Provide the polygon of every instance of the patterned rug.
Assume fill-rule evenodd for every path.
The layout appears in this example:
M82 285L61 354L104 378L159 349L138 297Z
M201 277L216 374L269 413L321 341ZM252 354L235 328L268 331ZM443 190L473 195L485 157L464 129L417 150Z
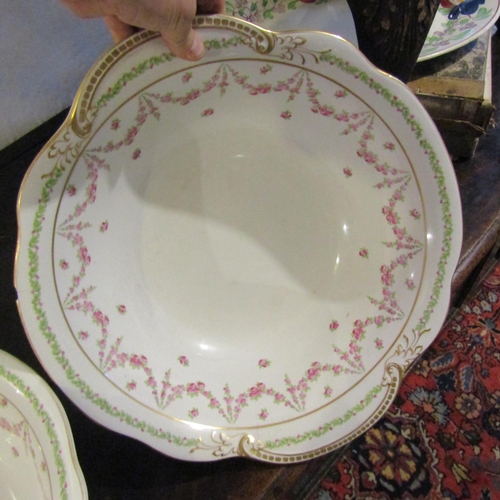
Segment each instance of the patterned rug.
M446 324L435 341L407 376L394 403L387 414L370 430L352 443L348 450L329 472L308 500L350 499L357 500L464 500L500 500L500 262L483 281L477 295L466 303Z

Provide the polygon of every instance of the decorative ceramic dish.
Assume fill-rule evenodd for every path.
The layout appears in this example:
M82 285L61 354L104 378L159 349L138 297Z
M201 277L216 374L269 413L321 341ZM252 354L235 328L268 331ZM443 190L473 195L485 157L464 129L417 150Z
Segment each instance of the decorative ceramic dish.
M473 41L493 26L500 15L500 0L485 0L484 4L480 6L476 12L470 15L461 15L456 19L452 20L448 19L450 8L439 7L419 57L419 62L433 58L447 53L457 49Z
M273 33L232 17L214 16L194 20L208 50L202 61L193 64L172 57L154 34L142 32L122 43L98 61L85 79L67 121L34 161L25 179L19 201L20 236L15 274L20 308L31 345L54 380L82 410L107 427L136 438L173 457L202 461L243 454L267 461L290 462L308 459L343 445L370 427L391 404L406 369L437 335L448 308L450 281L461 247L461 209L453 167L433 122L406 85L376 70L354 46L333 35L311 32Z
M12 356L0 350L0 499L7 500L25 499L36 500L83 500L88 498L86 486L76 456L71 432L67 418L61 405L52 390L34 371Z

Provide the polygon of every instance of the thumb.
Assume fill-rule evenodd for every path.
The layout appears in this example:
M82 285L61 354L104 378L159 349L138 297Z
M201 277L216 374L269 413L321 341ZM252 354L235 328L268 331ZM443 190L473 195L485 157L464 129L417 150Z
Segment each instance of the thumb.
M172 25L161 31L162 38L173 54L183 59L194 61L199 60L204 54L205 50L203 42L197 32L192 27L190 22L186 25L186 29L182 29L178 26Z

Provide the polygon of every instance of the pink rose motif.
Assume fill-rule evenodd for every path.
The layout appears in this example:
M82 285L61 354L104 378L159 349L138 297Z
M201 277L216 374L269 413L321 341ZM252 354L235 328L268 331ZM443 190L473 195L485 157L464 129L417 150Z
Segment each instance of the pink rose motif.
M409 290L413 291L415 289L415 285L413 280L411 279L406 279L405 282L406 285Z
M359 256L363 258L368 259L369 257L369 253L367 249L366 248L362 248L359 252Z
M119 127L120 123L120 119L119 119L115 118L117 119L112 120L111 125L111 129L113 130L117 130Z
M404 229L395 227L393 230L393 232L397 239L402 240L404 237Z
M194 395L199 393L200 389L196 383L189 383L186 389L186 392L189 394Z
M284 401L285 400L285 396L284 395L280 393L276 393L275 396L275 402L279 403Z
M107 219L106 221L103 221L100 226L100 232L103 233L108 230L109 226Z
M182 82L185 83L189 82L189 81L192 77L192 72L186 72L182 77Z
M397 263L403 266L405 266L407 263L407 256L405 255L399 255L397 259Z
M131 391L136 389L137 385L135 381L130 381L132 382L128 382L126 385L127 390Z
M346 177L347 178L351 177L353 174L351 169L347 167L345 167L344 169L343 167L343 172Z
M383 341L381 339L377 338L375 340L375 346L378 350L383 349Z
M386 166L382 164L381 166L380 164L376 166L376 170L384 175L388 175L388 170Z
M192 92L188 93L185 97L181 99L181 105L186 105L190 102L196 99L200 96L200 91L198 90L193 90Z
M214 110L213 108L209 108L205 110L201 113L201 117L210 116L214 114Z
M139 130L137 126L133 126L128 130L127 135L124 142L125 145L130 145L133 141L136 135L138 134Z
M73 185L71 184L67 186L66 192L67 192L70 197L71 195L71 197L75 195L77 190L76 191L76 187Z
M318 108L319 113L323 116L329 116L333 115L334 111L330 108L324 105ZM338 119L339 119L338 115L337 118Z
M249 393L250 398L257 398L261 396L265 388L264 384L262 383L258 383L257 385L250 388Z
M209 404L210 407L214 407L215 408L219 406L220 406L220 402L215 398L211 398Z
M93 313L93 317L96 322L100 325L102 326L106 326L109 324L109 320L107 316L105 316L103 312L99 310L98 310Z
M265 74L269 72L272 68L272 66L268 64L267 65L261 68L260 71L261 74Z
M96 184L92 183L88 189L88 199L89 203L94 203L96 198L97 187Z
M348 351L352 354L359 351L360 347L356 344L353 342L352 341L349 345L350 350Z
M284 119L288 120L292 117L292 113L288 110L282 112L280 116Z
M375 161L377 161L373 153L369 152L365 152L364 157L365 162L372 164L377 162Z
M147 379L146 384L147 385L150 387L156 387L157 383L154 377L153 378L152 376Z
M247 401L246 397L242 394L236 399L236 403L241 406L245 406L247 405Z
M264 420L266 420L269 415L267 409L262 409L259 415L259 419Z
M330 330L333 331L337 330L339 328L339 324L338 321L334 320L333 319L329 326Z
M116 307L118 312L123 315L126 314L127 310L125 305L119 305L117 306Z
M327 397L331 397L331 396L333 392L333 391L330 386L326 386L324 392L324 396Z
M396 225L398 222L398 217L394 211L390 208L386 206L384 206L381 213L385 214L387 222L392 225Z
M420 212L416 209L412 209L409 213L413 218L419 220L421 216Z
M141 153L141 149L139 148L137 148L134 152L132 156L132 159L135 160L140 157Z
M131 364L133 368L139 368L147 365L148 359L144 356L140 356L136 354L134 354L130 359L130 364Z
M197 408L192 408L188 413L189 418L193 419L197 417L199 414L199 412Z
M384 148L388 150L393 151L395 150L395 144L394 144L391 142L387 142L384 144Z
M259 368L266 368L272 363L269 360L265 359L260 359L258 363Z
M62 259L59 261L59 265L62 270L64 270L68 269L69 265L64 259Z
M259 84L256 88L258 94L266 94L270 92L271 90L271 85L269 84ZM251 95L255 95L257 94L252 94L251 92Z
M334 95L338 98L342 98L346 97L347 94L345 90L337 90Z
M83 264L89 265L91 261L91 258L89 254L88 255L88 251L87 247L83 246L79 248L79 257Z
M87 339L89 336L88 332L84 331L79 331L77 335L80 340L87 340Z
M87 300L84 300L82 308L83 312L86 313L93 310L91 309L95 308L94 307L92 302Z
M390 270L385 270L385 268L382 272L381 279L382 283L388 287L392 285L393 283L393 278L392 274ZM384 268L386 267L384 266L383 266Z
M309 368L307 371L307 376L308 380L315 380L317 377L319 373L320 369L316 367L312 367L314 368Z
M178 357L178 360L182 366L189 366L189 362L187 357L183 355Z
M174 394L178 396L182 396L183 390L183 389L182 385L178 385L172 388L173 395Z
M360 340L363 335L365 332L364 327L363 329L363 324L360 320L356 320L354 324L355 327L352 332L353 335L356 340Z

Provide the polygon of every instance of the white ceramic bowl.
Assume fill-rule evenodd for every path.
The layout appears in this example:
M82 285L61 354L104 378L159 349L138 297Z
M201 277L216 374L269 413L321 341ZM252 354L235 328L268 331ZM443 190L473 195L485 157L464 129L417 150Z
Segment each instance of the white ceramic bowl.
M86 76L67 121L34 162L23 185L19 203L20 236L16 272L20 309L30 341L48 372L75 403L102 425L136 438L171 456L192 460L211 460L240 454L278 463L305 460L346 444L380 419L393 399L406 369L437 335L448 308L450 282L461 247L461 209L453 167L433 122L407 87L373 67L355 47L336 36L310 32L272 33L233 18L217 16L195 19L208 51L202 62L192 63L173 58L155 34L139 33L104 55Z

